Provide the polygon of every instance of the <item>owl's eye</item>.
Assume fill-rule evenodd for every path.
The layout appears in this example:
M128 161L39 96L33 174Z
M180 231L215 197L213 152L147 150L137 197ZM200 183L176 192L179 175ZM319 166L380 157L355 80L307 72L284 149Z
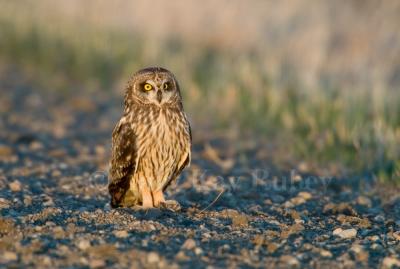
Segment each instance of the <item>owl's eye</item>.
M145 91L149 91L153 89L153 86L151 84L147 83L146 83L143 88L144 88Z
M164 90L168 90L170 87L169 83L167 82L163 84L163 88Z

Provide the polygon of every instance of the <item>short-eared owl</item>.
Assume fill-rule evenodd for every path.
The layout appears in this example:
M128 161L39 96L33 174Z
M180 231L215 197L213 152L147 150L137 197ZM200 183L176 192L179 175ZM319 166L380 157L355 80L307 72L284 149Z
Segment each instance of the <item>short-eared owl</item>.
M142 206L144 208L169 206L174 207L175 201L166 201L163 194L165 190L178 176L185 167L190 163L191 153L191 132L189 123L183 110L182 99L178 83L173 74L167 70L159 67L149 67L141 70L134 74L128 83L125 94L125 104L123 116L115 127L112 136L112 153L111 166L109 172L109 192L111 196L111 207L120 207Z

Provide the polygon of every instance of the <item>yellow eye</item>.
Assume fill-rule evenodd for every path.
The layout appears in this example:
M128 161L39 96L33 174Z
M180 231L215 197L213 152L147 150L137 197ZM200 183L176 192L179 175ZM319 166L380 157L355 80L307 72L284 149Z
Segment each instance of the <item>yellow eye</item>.
M144 90L147 91L148 91L152 90L153 86L151 84L147 83L144 85Z
M168 89L169 86L168 83L164 83L163 88L164 90Z

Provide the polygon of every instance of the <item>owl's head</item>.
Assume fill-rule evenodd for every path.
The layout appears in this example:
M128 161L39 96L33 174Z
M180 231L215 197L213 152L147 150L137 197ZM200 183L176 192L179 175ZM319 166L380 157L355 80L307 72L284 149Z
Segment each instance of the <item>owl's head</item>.
M181 96L179 86L173 74L169 71L160 67L149 67L136 72L129 81L125 97L125 103L128 107L133 100L142 104L159 106L168 105L181 104Z

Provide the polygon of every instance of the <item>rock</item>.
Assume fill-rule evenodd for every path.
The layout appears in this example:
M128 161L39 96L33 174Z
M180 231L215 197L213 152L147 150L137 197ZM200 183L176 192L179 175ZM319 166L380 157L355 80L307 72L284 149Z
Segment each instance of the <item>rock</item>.
M253 240L253 242L256 246L260 246L264 244L265 240L265 237L262 235L256 235Z
M23 201L25 206L29 206L32 205L32 197L28 195L26 195L25 197L24 195L24 199Z
M204 252L202 250L200 247L196 247L194 250L194 253L199 256L200 255Z
M272 243L268 243L267 246L267 251L272 254L273 253L279 248L279 245L275 243L271 242Z
M293 198L289 201L294 205L300 205L306 202L306 201L307 200L302 197L298 196Z
M60 226L57 226L52 229L54 238L59 239L63 238L65 235L64 229Z
M368 218L361 218L353 216L349 216L341 214L339 214L337 218L338 221L341 222L342 225L346 225L347 224L352 226L356 224L361 228L363 229L370 228L371 226L371 224Z
M291 201L290 199L290 201L286 201L284 204L284 207L289 208L291 208L295 206Z
M14 182L9 183L9 188L12 190L10 191L17 192L21 191L22 187L21 188L21 183L17 180L12 181Z
M180 250L182 251L180 251L175 255L175 259L179 261L188 261L190 258L186 255L184 251Z
M51 207L54 206L54 202L52 198L50 196L46 195L44 198L45 202L44 200L43 205L47 207Z
M297 258L290 255L284 255L280 257L280 260L283 264L284 263L289 267L299 267L300 265L300 264Z
M273 203L283 203L285 201L285 197L277 194L272 194L274 195L271 195L270 199L271 199Z
M398 241L400 241L400 231L396 231L398 232L395 232L392 234L393 238L394 238Z
M106 264L104 260L100 259L94 259L89 262L89 267L92 268L103 268Z
M377 243L373 243L370 247L370 249L378 251L381 251L383 248L381 244Z
M62 175L61 171L57 169L55 170L53 170L51 174L52 177L58 177Z
M295 210L291 210L290 213L291 218L296 221L297 220L301 220L300 214Z
M121 238L127 238L129 235L127 231L125 230L116 230L118 231L114 231L113 233L116 237Z
M183 244L181 248L183 249L190 250L194 249L196 247L196 243L195 240L194 240L190 238L186 240Z
M330 251L323 249L321 249L319 253L321 256L326 258L330 258L332 257L332 253Z
M0 198L0 209L5 209L10 207L11 202L4 198Z
M295 234L300 232L304 230L304 226L301 224L294 224L289 227L283 230L282 229L281 235L280 233L281 238L285 239L289 237L291 234Z
M13 149L10 147L6 145L0 145L0 156L4 156L6 157L13 154Z
M36 151L37 150L43 149L43 144L41 142L37 141L32 141L34 142L31 142L29 146L30 150Z
M385 257L382 262L382 268L387 268L400 267L400 260L396 258L392 257Z
M356 237L357 234L357 230L353 228L344 230L342 228L338 228L333 231L333 235L334 235L338 236L344 239L352 238Z
M88 249L91 245L90 241L88 240L83 239L81 240L77 243L77 247L81 250L85 250Z
M3 235L11 234L15 231L16 227L14 220L7 218L0 218L0 239L2 234Z
M158 263L160 260L160 256L155 252L150 252L147 256L147 262L150 263Z
M295 182L300 182L302 180L302 176L299 174L296 173L292 175L292 180Z
M368 252L365 251L362 246L358 244L354 244L351 248L351 251L353 251L355 255L354 255L356 259L357 260L363 263L367 263L368 261L369 256Z
M238 215L234 215L231 217L232 221L232 225L234 228L243 227L249 226L248 225L248 223L249 221L247 216L243 214L236 214Z
M375 242L381 239L380 238L378 235L371 235L373 236L369 236L365 239L371 240L369 241Z
M310 166L305 162L301 162L298 164L298 168L300 172L304 173L309 171L310 170Z
M384 223L385 221L385 217L382 215L378 215L374 217L374 221L381 223Z
M359 196L356 201L357 203L358 204L363 206L370 207L372 206L372 202L371 201L368 197L364 196Z
M306 200L308 200L312 198L312 194L308 192L300 192L299 191L298 196L304 198Z
M0 260L4 260L6 262L16 261L18 258L17 254L14 252L8 251L4 251L6 252L3 252L2 256L3 256Z
M329 203L324 206L323 211L324 214L342 214L350 216L356 216L358 215L356 211L353 209L349 203L343 203L337 204Z

